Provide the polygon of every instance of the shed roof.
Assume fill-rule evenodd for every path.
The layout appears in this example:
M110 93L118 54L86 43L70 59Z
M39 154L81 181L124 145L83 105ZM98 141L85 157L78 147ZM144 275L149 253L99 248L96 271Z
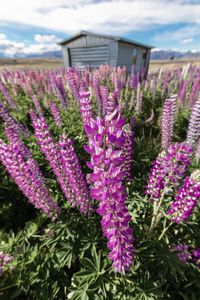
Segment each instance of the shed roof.
M138 42L132 40L117 36L113 35L108 35L95 33L87 31L82 31L58 43L59 45L63 45L68 43L72 41L81 37L82 36L91 35L89 36L101 37L110 39L125 43L135 45L142 47L151 49L155 47L149 45Z

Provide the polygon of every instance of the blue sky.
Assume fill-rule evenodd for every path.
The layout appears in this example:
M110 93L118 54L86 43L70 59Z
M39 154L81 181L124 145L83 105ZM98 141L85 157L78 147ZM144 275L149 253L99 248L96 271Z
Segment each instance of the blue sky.
M85 30L107 34L112 34L129 38L134 40L152 45L159 49L171 49L183 51L185 50L200 51L200 0L5 0L7 1L0 0L0 56L10 57L31 55L32 54L42 54L46 51L54 51L59 50L57 42L81 30Z

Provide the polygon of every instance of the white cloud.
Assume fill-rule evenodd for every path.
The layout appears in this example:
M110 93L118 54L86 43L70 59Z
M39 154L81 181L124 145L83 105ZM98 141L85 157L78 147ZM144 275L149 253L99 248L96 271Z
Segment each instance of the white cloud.
M2 33L0 33L0 41L5 40L6 39L6 35Z
M145 29L158 24L162 25L167 24L173 24L186 22L187 24L200 23L200 2L194 2L182 0L117 0L108 1L104 0L99 2L90 0L36 0L32 1L22 0L7 0L1 5L0 16L0 20L11 22L17 22L61 31L70 34L80 30L92 30L107 33L121 34L135 30Z
M184 39L179 42L182 44L189 44L193 42L195 40L192 38L186 38L188 39Z
M53 35L45 35L37 34L34 36L34 40L38 43L45 43L43 44L50 43L56 43L60 40L59 39L57 36Z
M25 46L25 44L24 43L20 43L18 42L12 41L8 39L7 38L5 34L0 33L0 53L2 53L6 56L11 56L11 57L15 55L22 50Z
M46 52L56 51L60 50L60 47L58 45L54 44L36 44L38 45L34 45L28 46L23 48L22 53L22 54L26 55L33 54L42 54Z
M154 47L156 48L152 48L151 51L152 52L162 51L164 49L160 48Z
M194 25L186 26L177 30L169 31L165 31L158 34L154 36L154 41L157 42L164 42L173 41L178 42L186 40L186 42L187 44L187 41L192 42L191 39L193 40L195 37L200 36L200 25L196 25L196 24Z
M55 43L46 43L46 42L33 45L26 45L23 43L21 43L7 39L6 35L4 34L0 34L0 54L3 54L3 56L10 57L20 56L22 57L28 55L32 55L37 54L39 55L48 52L56 51L60 50L60 47Z

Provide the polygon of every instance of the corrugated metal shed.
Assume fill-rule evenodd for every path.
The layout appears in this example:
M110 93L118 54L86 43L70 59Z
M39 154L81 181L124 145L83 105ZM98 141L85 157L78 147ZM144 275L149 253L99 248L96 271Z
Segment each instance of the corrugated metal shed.
M131 72L131 68L133 63L135 66L135 71L137 72L144 68L147 73L149 64L150 52L152 46L140 43L124 38L118 36L98 34L86 31L81 31L81 32L71 37L60 42L59 44L62 47L64 63L65 67L73 66L71 67L77 66L83 69L88 65L92 68L96 68L103 64L109 64L115 66L126 66L128 72Z

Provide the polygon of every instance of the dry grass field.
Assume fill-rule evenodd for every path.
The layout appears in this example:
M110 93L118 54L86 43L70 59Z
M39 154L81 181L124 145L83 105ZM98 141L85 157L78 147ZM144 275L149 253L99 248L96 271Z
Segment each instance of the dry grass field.
M55 59L37 58L26 58L22 59L0 59L0 69L5 68L9 69L24 68L36 68L49 69L53 69L58 68L63 66L62 59Z
M5 68L9 69L24 68L33 68L52 69L62 67L63 65L62 59L58 59L38 58L25 58L23 59L0 59L0 69ZM160 60L152 61L151 60L149 70L155 69L159 69L161 67L165 69L168 68L172 69L180 67L186 64L191 63L196 65L200 65L200 58L198 59L187 59L167 60Z
M200 57L199 59L195 59L191 58L192 59L187 58L189 59L183 59L165 60L159 60L151 61L150 64L150 70L155 69L157 69L161 67L165 69L173 69L181 67L186 64L191 63L196 65L200 65Z

